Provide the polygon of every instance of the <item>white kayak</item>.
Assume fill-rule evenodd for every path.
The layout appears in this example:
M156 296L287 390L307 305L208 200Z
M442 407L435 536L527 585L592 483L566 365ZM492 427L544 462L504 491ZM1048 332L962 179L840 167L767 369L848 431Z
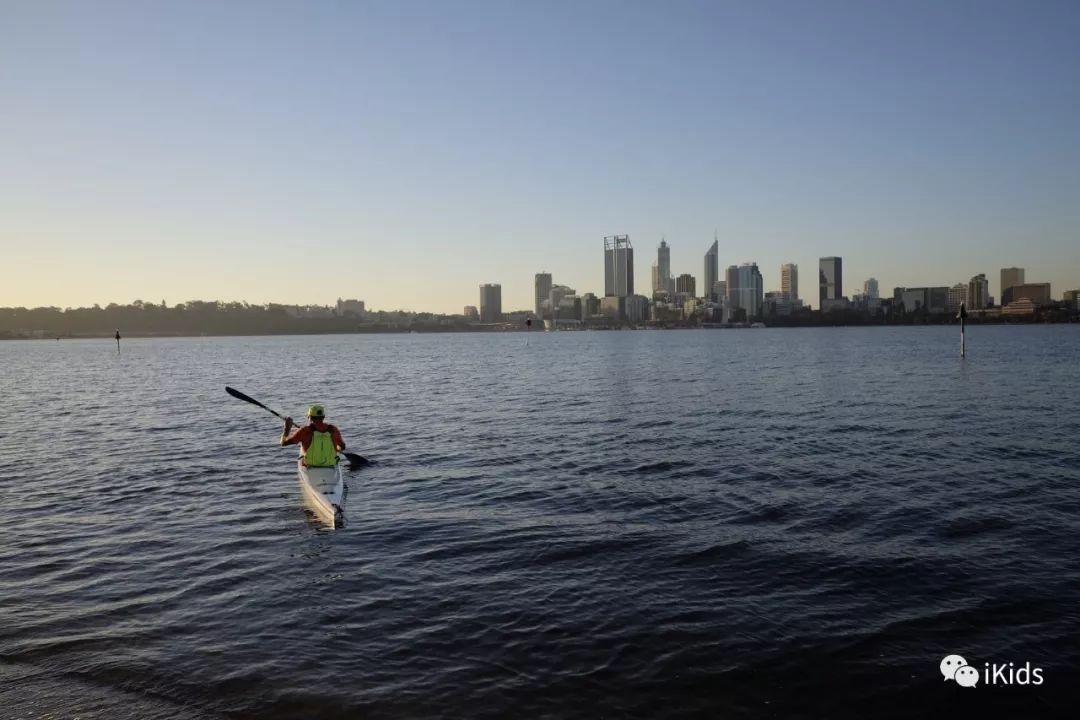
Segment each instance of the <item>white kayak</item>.
M301 459L297 463L299 481L306 504L312 509L319 518L333 528L340 528L344 526L344 502L347 492L343 477L341 463L333 467L306 467Z

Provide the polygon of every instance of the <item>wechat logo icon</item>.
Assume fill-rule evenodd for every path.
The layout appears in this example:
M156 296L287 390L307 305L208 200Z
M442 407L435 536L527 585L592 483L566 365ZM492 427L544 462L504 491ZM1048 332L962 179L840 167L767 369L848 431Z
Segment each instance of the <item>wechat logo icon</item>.
M943 658L940 664L940 670L946 681L952 680L962 687L975 687L979 680L979 672L974 668L969 666L964 658L958 655L953 654Z

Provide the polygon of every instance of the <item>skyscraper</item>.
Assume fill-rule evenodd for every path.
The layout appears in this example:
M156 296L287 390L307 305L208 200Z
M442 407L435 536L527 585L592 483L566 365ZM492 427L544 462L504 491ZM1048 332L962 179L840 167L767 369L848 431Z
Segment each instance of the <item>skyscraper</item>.
M739 291L739 279L738 266L732 265L727 267L725 274L726 290L726 307L729 312L738 307Z
M827 301L839 301L842 296L842 259L838 257L821 257L819 261L819 309L825 309Z
M676 279L676 294L684 293L691 297L696 297L696 282L694 277L687 273L679 275Z
M863 285L863 294L868 300L876 302L880 299L879 292L879 286L878 281L874 278L868 278Z
M763 279L756 263L745 263L737 268L738 282L738 292L737 307L745 309L747 321L761 316L763 308Z
M633 249L627 235L604 237L605 269L605 296L624 298L634 293Z
M789 263L781 265L781 291L789 301L793 301L798 300L798 268L797 264Z
M653 279L653 293L659 292L671 294L674 290L672 284L672 280L670 268L670 249L665 240L662 239L657 251L657 262L655 266L655 273Z
M1001 300L1001 306L1012 300L1011 293L1007 295L1006 291L1015 286L1025 284L1025 272L1024 268L1011 267L1013 268L1002 268L1000 272L1001 283L999 293Z
M989 295L988 282L985 274L981 273L972 277L968 285L967 309L983 309L989 306Z
M543 272L535 274L535 315L542 319L544 315L543 310L550 297L552 286L552 277L550 273Z
M713 300L713 287L719 278L718 253L718 240L714 239L714 243L709 248L704 257L704 274L703 278L704 282L703 286L704 294L709 300Z
M480 287L480 321L484 323L491 323L498 322L502 319L501 296L501 284L482 284Z

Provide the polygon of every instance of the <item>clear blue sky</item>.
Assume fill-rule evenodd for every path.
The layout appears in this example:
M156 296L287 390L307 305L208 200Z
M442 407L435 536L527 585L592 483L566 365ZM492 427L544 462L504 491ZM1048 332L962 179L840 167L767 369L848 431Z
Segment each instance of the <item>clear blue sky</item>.
M0 5L0 305L86 305L94 303L200 299L328 303L340 296L365 299L371 307L457 312L478 300L479 283L502 282L506 309L531 307L533 273L548 269L559 283L602 294L602 236L627 232L637 251L636 283L645 290L661 234L671 243L673 271L702 275L702 255L718 231L721 265L758 261L768 290L779 286L779 263L799 263L802 295L816 304L817 257L843 255L846 294L874 275L885 294L895 285L950 285L985 271L996 296L1001 266L1023 265L1029 281L1050 281L1055 295L1080 286L1080 8L1077 2L460 2L9 2Z

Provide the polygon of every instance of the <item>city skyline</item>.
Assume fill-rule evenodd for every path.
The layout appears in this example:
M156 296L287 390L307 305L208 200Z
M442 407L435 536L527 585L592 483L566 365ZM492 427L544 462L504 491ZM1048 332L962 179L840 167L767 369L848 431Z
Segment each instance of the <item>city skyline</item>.
M504 308L534 306L533 274L547 268L560 284L601 294L604 278L596 263L596 238L625 233L637 243L634 288L649 289L653 249L662 237L671 245L671 277L689 273L702 285L702 257L716 238L720 268L755 261L767 291L780 288L779 265L790 261L804 269L802 297L816 305L805 276L822 255L844 257L844 296L872 276L883 286L952 286L984 272L997 298L1000 269L1017 266L1059 291L1080 286L1080 100L1074 72L1080 65L1080 5L1050 1L1031 7L992 0L975 8L925 2L867 7L857 14L842 4L616 4L504 6L491 2L420 3L410 11L378 0L360 5L306 7L276 3L222 5L21 3L0 10L0 87L7 111L0 116L0 246L4 251L0 306L69 306L203 298L305 304L359 296L371 307L453 312L475 303L479 283L501 282Z

